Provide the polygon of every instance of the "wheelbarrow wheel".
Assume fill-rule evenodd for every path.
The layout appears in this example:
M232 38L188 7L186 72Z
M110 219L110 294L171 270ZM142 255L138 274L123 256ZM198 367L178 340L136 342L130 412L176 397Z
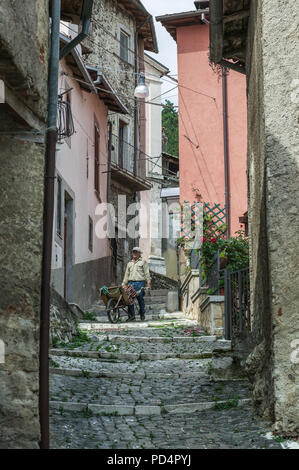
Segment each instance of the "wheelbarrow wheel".
M107 315L110 322L111 323L116 323L119 321L120 315L119 308L115 308L115 307L117 304L118 300L114 298L110 298L107 305Z

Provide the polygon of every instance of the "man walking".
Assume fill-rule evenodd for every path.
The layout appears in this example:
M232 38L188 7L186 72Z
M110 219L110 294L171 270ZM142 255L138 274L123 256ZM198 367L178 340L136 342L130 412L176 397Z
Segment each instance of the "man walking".
M132 251L132 260L128 263L122 285L125 286L132 285L137 292L142 288L146 287L151 288L151 281L148 264L141 256L141 249L138 247L134 247ZM143 288L141 292L137 297L140 309L139 313L141 320L145 320L145 307L144 298L145 292ZM128 321L132 321L136 319L135 318L134 305L130 305L128 308L129 316Z

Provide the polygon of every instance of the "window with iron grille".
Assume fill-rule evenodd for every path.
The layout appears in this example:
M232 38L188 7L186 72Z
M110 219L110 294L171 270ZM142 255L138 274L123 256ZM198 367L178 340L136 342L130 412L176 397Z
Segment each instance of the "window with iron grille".
M129 142L128 144L129 138L129 128L127 123L119 119L118 145L118 163L121 167L125 169L130 170L129 165Z
M93 221L90 216L89 216L88 220L89 224L88 244L88 247L91 252L93 251Z
M57 106L58 110L57 115L58 142L62 143L64 139L70 146L70 138L75 132L74 124L72 115L71 100L71 88L66 91L58 96L58 101Z
M100 188L100 176L99 172L100 168L100 131L97 122L95 122L94 127L94 169L95 173L94 178L94 185L95 189L99 194Z
M128 34L121 30L120 33L120 57L127 62L129 62L129 51L130 37Z

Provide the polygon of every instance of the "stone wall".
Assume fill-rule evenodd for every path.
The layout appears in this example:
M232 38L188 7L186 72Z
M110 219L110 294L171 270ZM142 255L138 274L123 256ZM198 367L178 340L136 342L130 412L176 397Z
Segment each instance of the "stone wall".
M12 136L0 135L0 332L0 339L5 343L5 363L0 365L0 448L38 448L40 436L39 409L39 346L40 300L43 225L44 156L45 152L43 139L38 143ZM0 4L0 77L11 92L18 103L18 107L30 112L42 128L46 119L47 87L48 37L48 2L44 0L27 0L21 8L18 0L3 0ZM0 111L0 132L2 124L7 128L6 117L1 106ZM16 130L13 121L8 121L12 123L11 131Z
M129 62L122 60L119 56L120 45L117 39L119 39L119 28L124 29L130 36L130 47L133 51L136 48L134 42L136 26L135 19L130 15L114 1L110 0L94 0L92 16L92 22L89 37L84 41L85 45L93 52L87 56L88 62L95 66L99 67L108 79L114 89L119 95L120 100L125 104L129 111L130 125L130 136L129 141L131 145L134 145L134 112L135 68L134 55L129 52ZM110 113L110 117L113 127L113 134L118 135L118 115L115 113Z
M153 271L150 271L151 279L151 286L153 290L163 289L167 289L173 291L178 289L178 282L161 274L157 273Z
M56 291L52 289L51 292L50 324L50 343L51 345L57 341L61 342L67 342L71 341L76 334L78 329L78 321L82 318L82 314L79 309L74 306L74 304L69 305Z
M299 260L296 240L298 231L298 184L297 180L299 144L298 133L298 82L294 69L298 55L298 25L299 3L290 1L283 2L283 9L279 0L252 0L249 25L248 64L248 125L249 143L248 147L249 207L251 263L251 276L253 323L253 336L256 346L248 360L248 369L254 382L253 396L256 408L260 415L274 419L276 432L289 436L298 434L299 411L296 396L296 353L295 349L299 336L298 313L299 292L295 280L298 275Z

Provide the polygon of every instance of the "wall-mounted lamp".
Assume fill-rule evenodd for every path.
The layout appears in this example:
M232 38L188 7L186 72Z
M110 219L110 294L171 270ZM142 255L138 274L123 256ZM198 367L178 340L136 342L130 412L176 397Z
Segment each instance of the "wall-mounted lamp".
M145 77L144 73L140 73L139 80L137 87L135 89L134 96L137 98L144 99L148 97L149 95L149 90L145 83Z

